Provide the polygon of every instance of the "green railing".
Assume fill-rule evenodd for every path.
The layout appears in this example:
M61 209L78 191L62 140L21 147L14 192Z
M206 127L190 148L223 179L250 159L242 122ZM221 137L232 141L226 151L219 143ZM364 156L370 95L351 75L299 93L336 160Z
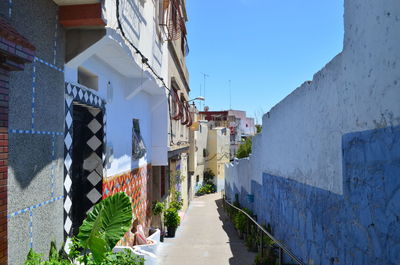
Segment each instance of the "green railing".
M256 249L260 256L260 260L268 260L268 256L277 263L276 264L282 265L283 264L291 264L306 265L298 258L283 244L278 240L272 236L270 232L265 228L259 224L245 211L237 207L231 203L226 199L225 195L223 195L224 208L227 212L230 217L236 216L239 212L243 214L247 217L247 221L245 226L244 236L252 236L252 238L257 247ZM285 254L291 261L296 263L283 263L283 258ZM271 264L269 260L268 264ZM260 264L264 264L261 261Z

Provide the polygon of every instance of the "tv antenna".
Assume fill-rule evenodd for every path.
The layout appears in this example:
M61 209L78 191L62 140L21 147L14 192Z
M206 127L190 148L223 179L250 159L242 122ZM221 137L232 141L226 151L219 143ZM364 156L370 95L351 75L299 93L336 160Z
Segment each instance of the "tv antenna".
M205 95L206 87L206 78L210 77L210 75L206 73L201 72L201 73L203 76L203 96L206 100L206 93ZM204 100L204 105L206 104Z

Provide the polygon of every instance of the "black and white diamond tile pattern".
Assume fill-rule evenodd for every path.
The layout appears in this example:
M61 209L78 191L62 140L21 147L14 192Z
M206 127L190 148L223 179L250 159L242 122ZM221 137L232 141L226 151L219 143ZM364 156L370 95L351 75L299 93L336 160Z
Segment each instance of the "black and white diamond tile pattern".
M88 182L93 186L86 196L88 200L94 204L98 202L102 196L102 177L104 173L105 163L105 147L102 143L106 143L106 119L105 110L106 102L102 99L85 88L66 82L65 85L65 107L64 156L64 226L65 236L71 236L72 220L71 212L72 206L72 193L71 195L72 180L71 176L72 172L72 168L73 154L72 150L73 130L73 104L80 104L88 107L93 118L87 125L89 129L93 134L86 143L93 151L93 154L87 158L84 162L88 168L93 167L87 178Z
M92 116L92 120L86 125L92 134L88 141L86 143L87 145L93 152L84 162L83 168L90 173L87 178L90 183L92 184L92 188L86 196L90 201L94 204L98 202L102 196L102 181L101 183L103 172L103 162L102 157L104 152L104 148L100 148L103 144L103 132L101 124L103 119L102 111L97 108L89 108L89 111Z

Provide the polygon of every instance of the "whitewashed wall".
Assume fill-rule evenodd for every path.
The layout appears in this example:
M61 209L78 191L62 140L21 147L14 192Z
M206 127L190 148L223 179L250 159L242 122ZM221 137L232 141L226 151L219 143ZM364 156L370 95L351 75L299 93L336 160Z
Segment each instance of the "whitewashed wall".
M400 125L400 54L399 50L400 40L400 2L396 0L381 1L371 0L347 0L345 4L345 34L343 51L314 76L312 82L306 82L274 107L263 118L263 131L253 148L263 147L255 158L257 171L252 177L262 185L262 171L277 176L283 176L313 186L341 194L343 190L341 139L343 134L351 132Z
M167 44L161 42L157 31L158 23L157 7L158 9L158 1L126 0L120 0L120 6L119 10L121 23L127 37L149 60L149 62L155 70L158 70L161 75L167 76L167 69L162 69L162 64L164 60L163 55L165 53ZM118 24L116 14L116 0L105 0L103 7L104 11L103 15L107 22L107 27L114 29L118 29ZM137 60L138 64L141 64L140 60ZM159 32L163 32L161 28Z
M77 83L77 73L78 67L83 67L99 77L99 90L94 92L107 101L107 147L112 150L111 160L107 166L107 175L112 176L151 163L155 165L167 165L168 139L168 106L165 88L146 67L142 67L141 57L135 51L124 39L119 31L116 16L116 1L105 0L103 7L103 15L107 23L106 28L106 35L87 49L67 63L65 76L67 82ZM120 19L127 38L149 59L149 63L158 74L166 80L168 73L168 64L166 59L168 55L166 44L161 42L158 33L156 26L158 26L156 4L152 1L120 0ZM147 151L146 156L137 161L132 161L131 157L132 151L132 119L139 119L141 132ZM112 96L108 95L107 88L109 81L111 85Z

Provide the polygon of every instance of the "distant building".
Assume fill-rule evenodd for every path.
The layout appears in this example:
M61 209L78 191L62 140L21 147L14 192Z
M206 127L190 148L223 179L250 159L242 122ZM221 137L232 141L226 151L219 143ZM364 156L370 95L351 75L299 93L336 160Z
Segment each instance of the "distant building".
M224 111L204 111L199 114L202 115L202 119L207 120L210 129L218 127L222 127L229 128L230 132L230 158L231 160L236 156L237 150L244 137L254 136L256 134L256 130L255 123L253 118L246 117L246 112L239 110L228 110Z
M229 130L224 127L217 127L209 130L207 142L207 151L205 155L205 160L207 163L207 169L211 170L215 175L214 182L217 187L217 191L221 191L224 187L225 177L225 164L230 162L230 137Z
M190 194L190 198L194 197L193 196L201 186L203 182L204 171L207 170L207 163L206 159L207 149L207 142L209 130L208 129L208 122L205 120L198 120L199 114L196 108L194 106L193 111L194 122L191 127L190 134L190 143L189 168Z

